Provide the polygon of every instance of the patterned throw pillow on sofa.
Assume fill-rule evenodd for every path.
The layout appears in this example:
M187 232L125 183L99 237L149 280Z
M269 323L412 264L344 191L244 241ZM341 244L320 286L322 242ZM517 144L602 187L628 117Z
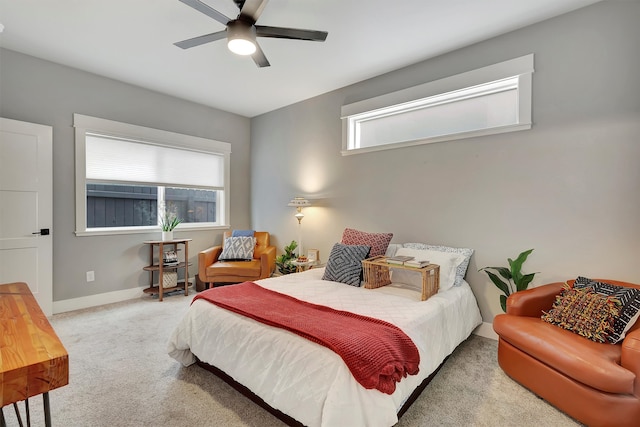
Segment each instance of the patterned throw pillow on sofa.
M608 342L614 331L614 323L620 312L620 302L615 298L598 294L590 288L572 288L566 285L557 297L552 309L548 313L543 311L542 320L578 334L593 341L603 343Z
M574 288L579 289L584 289L589 288L599 295L608 296L615 298L620 301L621 305L620 314L615 320L614 327L614 331L608 338L611 343L617 343L623 340L627 332L635 323L640 315L640 289L620 286L596 281L580 276L575 281Z
M224 239L224 243L223 250L218 259L222 261L248 261L253 259L254 250L256 245L256 237L241 236L236 237L229 237Z

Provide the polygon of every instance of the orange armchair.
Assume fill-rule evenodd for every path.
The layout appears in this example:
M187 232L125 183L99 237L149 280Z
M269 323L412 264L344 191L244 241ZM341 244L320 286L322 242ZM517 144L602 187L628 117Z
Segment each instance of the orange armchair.
M276 247L270 245L270 236L268 232L255 232L256 244L254 251L253 259L249 261L219 261L218 259L223 250L224 240L232 235L231 230L224 233L222 245L211 247L198 253L198 274L201 281L205 283L207 288L213 287L217 283L237 283L262 279L270 277L275 268Z
M541 320L542 311L550 311L557 294L561 291L563 283L558 282L515 293L507 298L507 313L498 315L494 318L493 327L499 337L498 350L498 363L507 375L553 405L579 421L593 427L601 426L632 427L639 425L640 415L640 321L636 322L627 333L623 341L617 344L598 343ZM640 288L639 285L617 281L597 279L599 281L625 287Z

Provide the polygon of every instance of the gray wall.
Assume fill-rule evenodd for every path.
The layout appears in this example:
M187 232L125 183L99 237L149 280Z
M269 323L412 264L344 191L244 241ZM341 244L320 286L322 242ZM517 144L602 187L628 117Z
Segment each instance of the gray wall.
M472 248L476 250L467 274L486 322L499 312L498 291L478 269L490 265L507 265L507 259L526 249L535 248L523 271L538 272L533 286L582 275L640 282L638 259L640 252L640 86L637 81L640 74L640 2L606 1L541 23L251 119L252 221L255 228L274 232L279 249L297 236L294 209L285 206L291 197L302 194L313 201L315 206L304 210L303 231L304 246L318 248L324 260L346 226L368 231L393 232L396 243L413 241ZM536 54L533 88L533 129L526 131L342 157L340 106L531 53Z
M73 112L81 114L212 139L231 143L231 225L240 228L250 227L250 182L248 174L250 159L250 122L248 118L185 101L11 51L2 48L0 52L0 116L13 119L53 126L53 298L58 301L148 285L148 273L142 271L142 267L148 264L148 248L141 241L159 238L159 232L153 233L109 236L75 237L74 138L72 123ZM221 241L221 231L176 232L176 237L193 239L190 245L191 275L195 275L197 267L196 252ZM85 271L95 270L95 282L86 283ZM175 165L182 168L190 165Z

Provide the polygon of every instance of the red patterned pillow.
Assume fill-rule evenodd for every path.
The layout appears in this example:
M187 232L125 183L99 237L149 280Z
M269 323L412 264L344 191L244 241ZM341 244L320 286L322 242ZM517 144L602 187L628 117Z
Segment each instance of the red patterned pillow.
M372 247L368 257L372 257L380 255L384 255L394 234L392 233L369 233L349 228L345 228L342 237L341 243L347 245L364 245Z

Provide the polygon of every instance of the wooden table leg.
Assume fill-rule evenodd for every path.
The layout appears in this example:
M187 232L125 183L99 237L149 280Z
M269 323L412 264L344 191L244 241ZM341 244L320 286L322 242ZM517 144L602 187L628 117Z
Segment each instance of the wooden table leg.
M185 296L188 296L189 275L188 270L189 270L188 265L189 267L188 254L188 242L184 242L183 244L185 251L185 255L184 259L185 265L184 289L184 292ZM176 272L177 274L177 269Z
M164 268L163 270L164 262L163 256L164 250L164 243L160 241L159 245L159 249L158 262L159 267L158 272L158 287L159 287L158 291L159 301L163 301L163 282L164 276L163 278Z

